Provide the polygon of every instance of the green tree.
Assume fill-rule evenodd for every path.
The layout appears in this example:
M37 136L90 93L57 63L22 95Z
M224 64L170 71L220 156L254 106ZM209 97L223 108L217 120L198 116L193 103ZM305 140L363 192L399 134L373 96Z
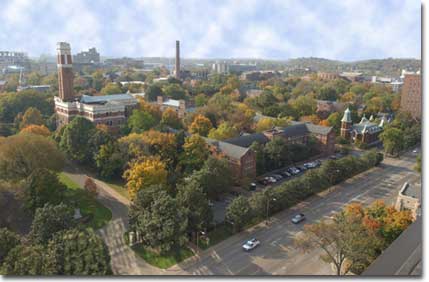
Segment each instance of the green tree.
M276 169L284 166L290 162L290 156L286 141L282 138L275 138L266 144L264 149L264 153L267 159L267 164L270 170L271 169Z
M57 205L46 204L44 207L36 209L35 215L31 226L31 230L29 235L33 243L37 244L41 244L46 245L55 233L63 230L72 228L75 224L73 216L73 210L69 207L62 203Z
M6 228L0 228L0 267L3 262L5 258L11 250L20 244L20 237L15 233L11 231Z
M395 128L391 127L387 127L389 128L385 128L383 132L381 133L379 137L382 142L386 153L393 155L399 155L399 153L402 149L404 144L404 138L403 134L400 129Z
M27 179L27 183L26 188L24 193L25 205L27 209L34 213L37 208L41 208L47 203L54 204L58 204L62 202L64 198L64 194L66 190L66 186L60 182L56 173L45 168L41 168L33 171Z
M176 198L178 204L184 212L187 218L188 222L188 232L198 232L207 229L213 217L212 211L209 206L208 201L207 195L203 191L201 186L196 180L190 179L177 187L178 192Z
M122 92L121 86L116 83L108 83L107 85L102 88L100 92L104 95L121 94Z
M56 273L60 275L111 275L112 271L110 265L110 256L107 247L101 238L92 229L88 228L83 230L75 229L66 230L56 233L50 241L48 245L48 249L53 255L57 261L56 268Z
M219 159L210 156L206 161L200 171L195 171L191 177L196 179L196 181L200 184L204 191L210 199L214 199L218 198L220 194L224 193L230 190L232 186L233 180L230 166L227 160L223 159Z
M43 76L40 73L36 72L32 72L28 75L27 79L27 83L30 85L40 85L42 81Z
M173 83L171 84L169 84L164 87L163 86L163 91L166 96L177 100L184 99L188 98L186 96L186 92L179 84Z
M172 198L165 190L160 190L151 203L147 203L147 207L136 207L138 211L135 213L136 219L134 226L136 231L138 231L142 234L143 240L143 245L160 251L162 253L170 251L183 246L186 242L187 219L184 211L178 206L176 199ZM137 198L144 196L144 193L138 193Z
M252 217L252 211L250 207L249 202L246 197L240 196L233 200L227 208L226 213L226 218L233 226L235 231L240 231L249 221Z
M1 272L7 275L52 275L57 274L56 269L56 262L55 258L49 250L46 250L46 246L36 245L19 245L9 251L9 252L3 263L2 267Z
M152 84L150 85L149 85L145 92L145 99L150 102L156 101L158 96L164 96L164 94L162 88L157 84Z
M11 136L4 139L0 144L0 178L8 180L19 180L25 178L38 168L44 168L58 172L64 167L64 156L57 148L56 144L51 140L45 137L38 135L21 133L21 134Z
M128 121L128 125L132 132L139 133L148 130L156 125L156 120L149 112L145 111L137 110L133 110L132 115L129 117Z
M320 88L319 97L320 100L326 100L335 101L337 98L337 92L334 87L328 86L324 86Z
M95 132L95 127L92 122L80 116L77 116L67 125L65 127L59 143L60 148L73 160L83 163L91 162L93 154L92 149L89 142L91 138Z
M414 169L421 174L421 155L418 155L416 159L416 164Z
M111 178L115 176L120 176L126 163L120 151L118 142L113 141L101 146L96 155L95 158L96 167L101 177L106 178Z

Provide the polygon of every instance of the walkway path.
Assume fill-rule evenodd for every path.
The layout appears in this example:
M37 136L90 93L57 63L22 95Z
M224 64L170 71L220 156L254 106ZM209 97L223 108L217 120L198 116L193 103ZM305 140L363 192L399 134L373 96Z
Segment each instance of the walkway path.
M115 275L156 275L163 274L166 272L147 263L134 252L125 242L123 235L126 231L128 227L128 208L130 201L111 188L105 183L99 180L93 178L96 183L98 188L98 193L97 200L112 211L112 220L104 227L98 231L108 247L111 258L111 262L112 270ZM87 175L83 173L77 168L69 166L63 172L76 183L83 188Z

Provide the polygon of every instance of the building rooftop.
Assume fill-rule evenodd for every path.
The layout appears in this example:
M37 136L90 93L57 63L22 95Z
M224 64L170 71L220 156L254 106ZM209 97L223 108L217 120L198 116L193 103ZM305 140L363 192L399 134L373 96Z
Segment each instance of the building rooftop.
M167 106L178 107L179 107L180 103L180 101L179 100L169 99L164 101L163 100L163 105Z
M406 182L401 190L401 194L403 194L403 195L421 200L421 186L419 183L415 183L409 184L411 183Z
M244 135L238 137L232 138L223 141L237 146L244 147L249 147L253 144L251 143L257 142L263 144L267 143L269 140L268 136L267 138L263 133L256 133L252 134Z
M251 149L248 148L244 148L233 144L208 138L204 138L208 144L209 144L216 147L221 151L228 157L232 158L233 159L239 159L244 155Z
M80 102L86 104L101 103L105 103L115 101L122 101L126 100L135 99L132 94L125 93L127 94L114 94L110 95L94 96L82 95L81 99L80 97Z

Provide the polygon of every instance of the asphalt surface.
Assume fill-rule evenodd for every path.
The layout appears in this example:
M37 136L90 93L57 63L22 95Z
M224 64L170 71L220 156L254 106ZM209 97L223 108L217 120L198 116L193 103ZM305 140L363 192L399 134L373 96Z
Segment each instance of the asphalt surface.
M382 199L389 204L393 204L402 185L406 181L418 179L419 175L412 170L415 164L415 155L410 154L399 159L388 158L378 167L370 170L315 196L300 204L273 217L269 226L262 223L250 229L235 235L194 257L171 268L164 274L181 275L335 275L334 270L327 264L320 260L321 250L316 250L310 253L303 253L293 248L293 240L296 234L302 230L304 223L312 223L327 217L340 210L347 204L353 202L360 202L364 204L369 204L378 199ZM250 252L244 252L241 247L242 243L251 238L258 238L262 245ZM290 220L298 212L303 212L307 217L306 221L298 225L292 224Z

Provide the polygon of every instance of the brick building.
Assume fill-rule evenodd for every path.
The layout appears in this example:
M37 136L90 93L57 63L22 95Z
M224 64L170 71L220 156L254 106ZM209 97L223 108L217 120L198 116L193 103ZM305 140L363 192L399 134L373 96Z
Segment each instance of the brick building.
M85 95L78 97L74 96L73 81L72 59L70 45L64 42L59 42L57 46L58 80L59 86L59 96L54 98L55 106L55 110L57 117L57 126L61 127L69 123L75 116L81 116L89 120L95 124L103 124L108 126L113 132L118 130L121 125L125 123L128 116L131 112L138 104L137 97L141 94L121 94L101 96L89 96Z
M400 110L402 111L411 113L412 117L421 120L422 116L422 95L421 74L407 74L404 76L404 80L401 93L401 101Z
M363 144L372 145L379 143L380 141L378 137L383 130L384 124L384 118L383 116L379 124L374 123L371 118L369 121L364 115L361 120L358 124L353 124L351 117L351 111L347 108L341 121L341 136L348 140L350 140L353 142L359 142Z
M335 133L332 127L319 126L310 123L294 122L292 125L284 128L277 127L260 133L249 134L221 141L214 140L206 138L206 140L210 145L214 146L228 159L232 166L233 174L236 179L241 179L245 177L252 179L256 177L256 156L254 151L249 147L255 142L265 144L277 137L283 138L289 144L308 144L310 137L314 137L318 141L319 149L322 153L331 154L335 152Z

